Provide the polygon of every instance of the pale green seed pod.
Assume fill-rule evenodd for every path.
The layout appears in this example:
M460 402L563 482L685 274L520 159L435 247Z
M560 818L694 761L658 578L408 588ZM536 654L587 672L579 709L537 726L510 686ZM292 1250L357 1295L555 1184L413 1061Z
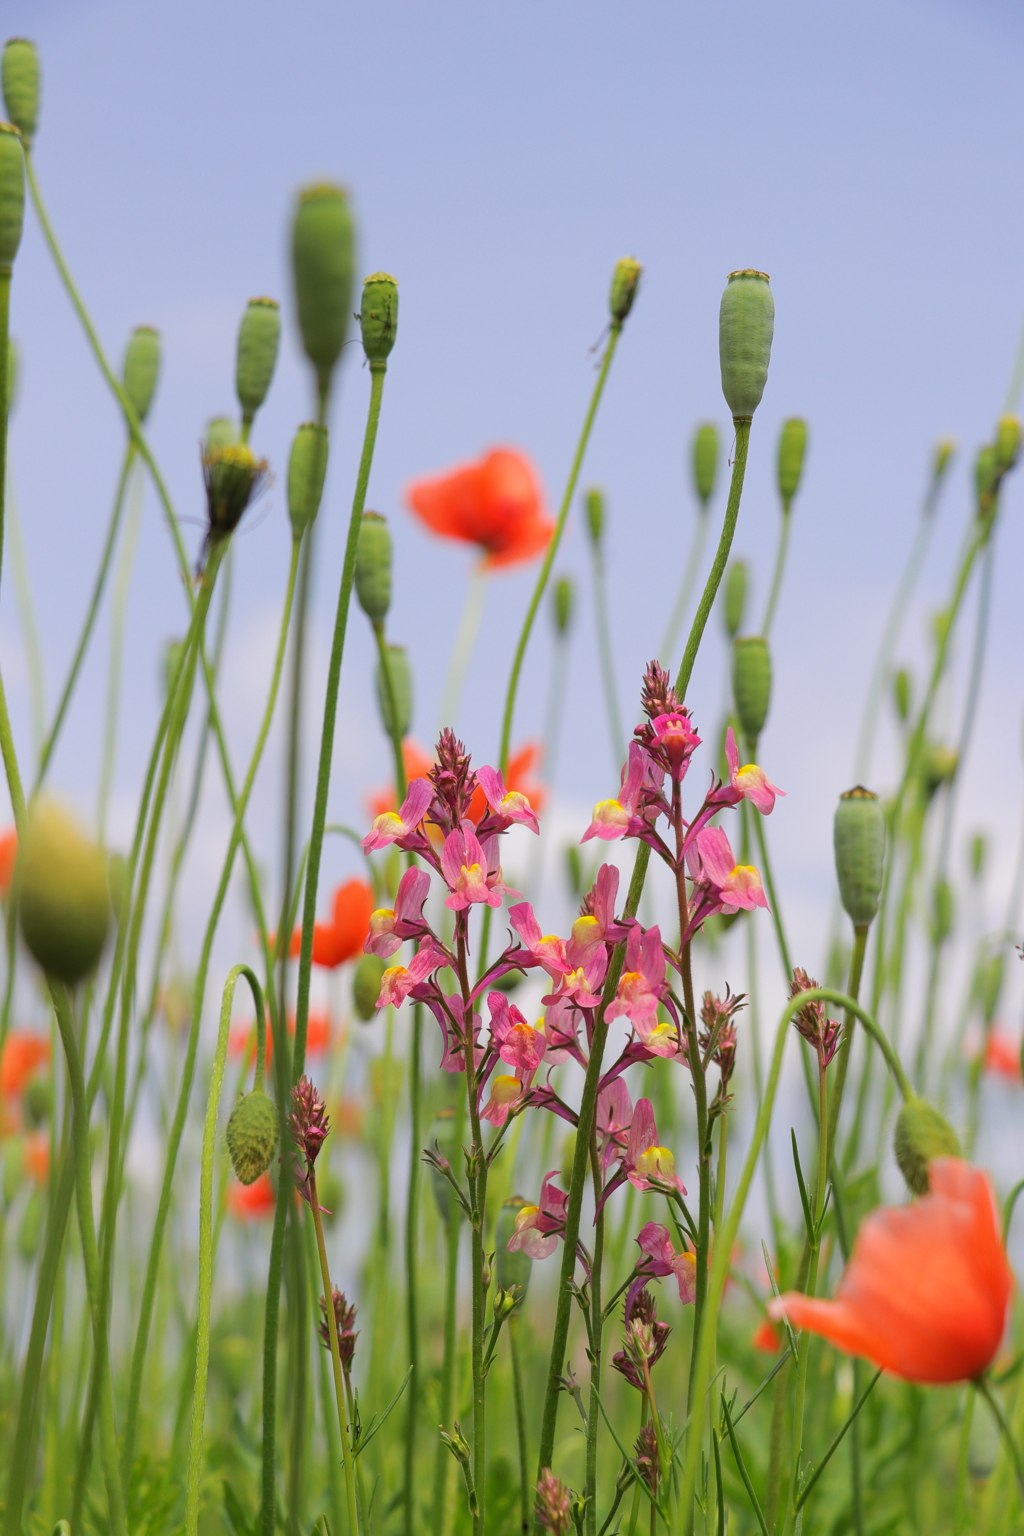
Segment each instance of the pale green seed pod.
M315 423L304 423L297 430L290 452L288 472L288 508L294 536L300 538L316 517L321 502L328 457L328 433L327 428Z
M723 598L723 615L726 631L730 639L735 639L743 623L746 605L748 571L745 561L735 560L728 565L725 576Z
M916 1195L925 1195L929 1189L928 1162L937 1157L961 1157L961 1149L956 1133L939 1111L922 1099L912 1097L903 1104L896 1122L894 1141L895 1156L908 1188Z
M40 66L36 45L28 39L12 38L5 44L0 71L5 107L8 119L18 130L26 147L30 148L37 127L40 92Z
M994 447L996 469L1000 475L1007 473L1016 464L1021 444L1021 424L1017 417L1005 414L998 422Z
M707 507L713 494L716 480L719 447L717 426L713 423L706 422L699 425L694 436L692 450L692 471L694 492L703 509Z
M807 440L807 424L802 418L790 418L784 423L780 434L777 453L777 489L784 508L787 512L800 485Z
M588 531L592 542L595 546L599 546L603 535L605 520L605 502L603 490L593 486L585 493L585 507Z
M911 701L911 680L907 669L899 669L896 673L893 680L893 698L896 711L901 722L906 723L909 717Z
M46 974L73 987L94 969L99 960L108 934L110 918L107 861L102 851L83 835L76 823L56 802L43 796L34 804L17 856L20 928L28 949Z
M236 443L238 434L234 423L229 417L221 416L208 419L206 429L205 442L208 452L212 453Z
M772 677L770 653L767 641L761 636L735 638L733 642L732 657L732 684L734 703L743 733L752 751L761 733L769 709Z
M353 978L353 1005L359 1019L366 1023L371 1022L377 1015L377 1000L380 994L381 981L387 963L375 954L363 954L355 968Z
M392 547L388 524L380 514L371 511L363 514L359 528L355 572L355 583L358 600L364 612L375 626L383 622L391 602Z
M24 152L20 136L15 128L5 123L0 123L0 272L10 272L19 248L23 230L25 190Z
M378 272L364 279L360 315L361 336L365 354L372 367L385 365L396 340L398 313L398 285L395 279L385 272Z
M834 857L842 905L856 928L867 928L877 913L882 883L885 845L884 814L879 797L860 785L841 795L834 819Z
M509 1253L507 1245L514 1234L516 1217L520 1209L527 1203L521 1196L515 1195L504 1201L499 1209L495 1225L495 1267L498 1284L506 1292L518 1286L518 1297L520 1301L525 1297L529 1287L533 1261L520 1249Z
M572 621L574 602L573 586L569 577L563 576L556 581L553 591L553 610L556 632L560 636L566 635Z
M245 423L250 423L264 402L274 373L279 345L281 324L279 304L271 298L261 297L249 301L239 327L236 358L236 391Z
M634 257L621 258L617 263L614 270L610 294L609 305L613 323L621 325L629 315L635 299L643 268Z
M278 1114L273 1102L262 1089L255 1089L238 1099L227 1124L226 1137L228 1150L234 1172L242 1184L251 1186L269 1167L277 1147L278 1135Z
M345 192L335 184L323 183L305 188L299 195L292 231L292 264L299 323L304 349L316 371L319 391L325 396L346 337L352 305L354 253L353 221Z
M932 910L931 933L933 942L937 945L944 943L951 932L954 914L953 892L950 883L944 879L939 879L935 885L932 897Z
M761 400L767 378L774 324L774 302L767 275L752 268L731 273L722 296L720 311L720 362L723 392L735 422L749 421Z
M160 335L153 327L141 326L133 330L126 349L122 373L123 388L140 422L144 422L148 415L156 389L161 361Z
M943 479L956 453L956 440L951 437L943 437L936 443L933 455L932 466L932 479L936 484Z
M390 699L385 683L381 664L378 659L376 682L378 702L385 731L392 739L396 733L401 740L407 735L410 727L413 703L411 670L405 648L397 645L387 645L388 671L397 714L397 732L394 727Z

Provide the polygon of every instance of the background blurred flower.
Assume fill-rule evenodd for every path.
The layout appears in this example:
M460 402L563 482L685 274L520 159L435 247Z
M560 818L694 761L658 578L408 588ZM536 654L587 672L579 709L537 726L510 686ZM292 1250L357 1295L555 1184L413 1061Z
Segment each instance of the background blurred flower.
M6 896L10 888L17 851L17 834L14 828L8 828L0 834L0 896Z
M276 1195L268 1173L264 1173L247 1187L234 1178L229 1186L227 1200L229 1213L237 1219L245 1222L267 1218L273 1215L276 1205Z
M543 513L543 500L537 476L530 462L516 450L494 449L477 461L436 477L415 481L407 490L408 504L426 525L441 536L478 544L484 553L483 567L491 569L529 559L546 548L555 526Z
M985 1045L984 1068L986 1072L1018 1082L1022 1077L1021 1060L1021 1043L1018 1039L994 1030L988 1036Z
M48 1040L29 1032L13 1031L8 1034L0 1060L0 1094L6 1096L20 1094L36 1071L50 1060L50 1046Z
M504 776L505 790L510 793L515 792L523 794L529 802L534 812L541 813L544 801L544 791L539 782L530 776L539 765L542 749L539 742L527 742L510 758L508 769ZM478 784L470 801L468 815L474 822L479 823L487 810L487 802L483 788Z
M363 946L368 935L370 919L375 903L371 886L365 881L353 879L338 887L335 891L331 923L316 923L314 927L313 963L333 970L363 950ZM290 953L293 958L299 956L301 945L301 930L296 930L291 939Z

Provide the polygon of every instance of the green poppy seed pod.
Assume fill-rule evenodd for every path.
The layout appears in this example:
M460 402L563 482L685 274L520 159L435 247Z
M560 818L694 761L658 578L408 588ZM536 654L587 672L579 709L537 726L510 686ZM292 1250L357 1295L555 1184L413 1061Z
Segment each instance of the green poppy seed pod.
M855 928L867 928L877 913L882 883L885 843L884 813L878 796L860 785L841 795L834 819L834 854L841 901Z
M18 130L26 146L30 147L37 127L40 91L40 70L38 54L35 44L24 38L12 38L5 44L0 71L5 107L8 119Z
M767 716L770 699L772 676L770 654L767 641L762 636L734 638L732 653L732 688L736 710L744 736L752 750L759 737Z
M371 1022L377 1015L377 1000L380 994L381 981L387 963L375 954L364 954L356 965L353 977L353 1005L359 1019L365 1023Z
M157 385L161 359L160 336L156 330L147 326L141 326L134 329L127 345L123 364L122 379L124 390L135 411L140 423L146 421Z
M17 878L20 894L19 915L23 937L30 952L47 974L73 987L98 964L108 932L110 916L107 861L102 851L86 838L66 811L50 798L40 798L32 808L27 829L18 849Z
M255 1089L239 1098L228 1121L226 1132L227 1147L234 1172L242 1184L251 1186L269 1167L277 1147L278 1129L278 1114L272 1101L262 1089Z
M728 565L725 576L723 600L723 614L726 631L730 639L735 639L742 625L746 606L747 584L748 571L745 562L735 559Z
M294 536L299 539L317 516L322 496L328 457L328 433L326 427L313 423L304 423L297 430L290 452L288 472L288 508Z
M52 1112L52 1088L49 1082L40 1078L32 1078L24 1092L23 1103L27 1118L32 1128L37 1129L48 1120Z
M909 719L911 699L911 681L907 669L899 669L896 673L893 680L893 698L897 714L901 722L905 723Z
M952 888L947 880L939 879L935 885L932 898L932 915L931 930L933 942L937 945L944 943L951 932L954 912Z
M563 576L556 581L553 591L553 608L556 631L560 636L564 636L568 631L572 620L574 601L573 587L570 578Z
M718 428L712 423L705 422L699 425L694 435L692 453L692 471L694 492L703 509L706 508L713 494L716 477L718 458Z
M627 257L619 260L615 266L610 293L609 305L613 323L621 325L629 315L634 302L643 268L635 258Z
M774 326L774 302L767 275L752 268L731 273L722 296L720 311L720 362L723 393L735 421L749 421L761 400L767 377Z
M784 508L788 511L799 487L803 467L807 438L807 424L802 418L790 418L784 423L780 434L777 453L777 483L778 493Z
M928 746L924 767L924 787L927 798L931 799L939 788L953 780L958 766L958 754L955 750L936 744Z
M360 317L361 334L365 354L371 366L385 364L395 343L398 317L398 285L396 279L384 272L378 272L364 279Z
M37 1254L41 1239L46 1211L46 1202L41 1190L35 1188L30 1194L23 1215L17 1238L17 1246L20 1256L30 1264Z
M932 476L933 482L938 483L943 479L956 452L956 441L951 437L944 437L939 439L934 449L932 465Z
M997 425L995 445L995 461L997 470L1001 476L1013 468L1019 454L1021 443L1021 424L1017 417L1010 415L1002 416Z
M993 445L983 445L978 451L975 462L974 476L977 506L979 516L989 510L997 479L996 451Z
M910 1191L916 1195L925 1195L929 1189L928 1162L937 1157L961 1157L961 1149L956 1133L939 1111L922 1099L912 1097L903 1104L897 1119L894 1137L894 1150L897 1162Z
M299 324L304 350L316 370L320 394L325 394L345 340L351 311L354 256L354 236L353 223L345 191L332 183L319 183L300 191L292 232L292 265Z
M603 490L593 486L585 494L585 507L588 530L593 544L599 547L603 535L605 519L605 502Z
M972 876L975 881L980 880L984 873L987 861L988 843L985 833L977 832L972 836L969 848L969 862Z
M202 453L202 465L207 495L208 515L211 533L222 536L229 534L236 528L249 504L265 480L267 469L266 461L257 459L248 445L239 442L217 449L208 449Z
M377 666L376 685L379 708L386 733L393 739L395 735L402 739L408 734L412 713L412 679L407 653L404 647L388 644L386 648L388 671L397 717L397 730L393 722L391 707L391 698L386 687L380 659Z
M504 1201L499 1209L495 1226L495 1267L498 1284L504 1291L510 1291L513 1286L518 1287L518 1299L524 1299L529 1286L532 1271L532 1260L521 1249L509 1253L507 1246L515 1231L516 1218L519 1211L527 1202L520 1196L516 1195Z
M391 597L392 544L386 519L374 512L364 512L358 532L355 578L356 591L360 606L374 625L382 623L390 607Z
M250 423L264 402L272 380L278 352L281 325L279 304L271 298L261 297L249 301L239 328L236 359L236 391L245 422Z
M222 416L209 419L206 426L205 442L207 450L211 453L235 444L237 440L237 431L234 423L229 417Z
M22 238L24 215L25 185L24 151L17 129L6 123L0 123L0 271L10 272Z

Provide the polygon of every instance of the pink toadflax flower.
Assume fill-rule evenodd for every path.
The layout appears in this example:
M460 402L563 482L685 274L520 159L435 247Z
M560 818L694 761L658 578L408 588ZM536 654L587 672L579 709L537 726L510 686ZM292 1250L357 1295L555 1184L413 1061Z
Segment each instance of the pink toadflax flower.
M647 1261L641 1266L646 1274L661 1277L671 1274L676 1278L680 1301L686 1304L693 1302L696 1294L696 1256L688 1251L676 1253L667 1230L663 1225L648 1222L640 1232L636 1240Z
M714 894L717 909L727 914L742 910L753 910L757 905L770 911L758 871L752 866L737 865L727 836L721 828L707 827L699 832L695 840L699 872Z
M447 964L447 957L431 940L422 945L410 962L409 967L399 966L389 967L383 974L377 1007L400 1006L410 992L436 970Z
M365 853L373 852L411 835L416 831L434 796L434 788L427 778L417 778L410 784L406 798L398 812L388 811L376 817L370 831L364 839L362 845Z
M574 923L570 942L575 948L574 953L581 955L595 943L617 943L628 935L632 922L619 923L614 916L614 908L619 882L619 872L616 866L604 863L599 869L594 887L585 900L584 909Z
M635 742L630 744L627 764L623 770L619 797L598 802L594 808L591 822L580 842L585 842L596 836L603 840L615 840L640 829L643 824L637 813L648 769L648 759L641 746Z
M769 781L762 769L755 764L739 765L739 755L732 726L727 731L725 751L729 772L729 785L751 803L762 815L770 814L774 807L776 797L786 795L783 791Z
M614 998L605 1013L608 1020L623 1016L628 1017L645 1047L654 1054L661 1056L675 1055L677 1051L677 1032L673 1024L658 1020L658 1011L665 989L666 964L659 928L655 925L644 934L637 924L631 931L627 941L625 967Z
M554 982L568 973L571 968L567 961L565 943L556 935L543 935L531 905L527 900L509 907L509 922L519 935L522 945L529 953L534 963L543 967Z
M489 1098L480 1111L481 1118L486 1119L496 1127L501 1127L512 1111L522 1100L527 1090L518 1077L507 1075L496 1075L491 1081Z
M631 1184L640 1191L658 1190L664 1193L664 1186L675 1188L682 1195L686 1194L685 1186L675 1172L674 1156L670 1150L657 1144L657 1128L652 1105L645 1097L635 1103L623 1165L625 1174Z
M651 721L649 729L645 734L648 745L653 749L658 749L674 778L680 780L684 777L690 758L702 740L692 726L688 712L683 709L657 715Z
M508 1252L523 1251L534 1260L549 1257L557 1247L558 1235L564 1231L568 1195L550 1182L559 1170L552 1170L544 1176L539 1206L522 1206L517 1214L514 1232L507 1245Z
M546 1049L546 1040L543 1032L532 1027L518 1008L511 1004L502 992L495 990L488 994L488 1003L491 1019L491 1032L501 1060L514 1068L524 1084L528 1084L544 1057Z
M484 794L487 804L495 815L511 823L516 822L526 825L535 833L539 833L539 824L537 816L525 794L515 789L507 789L502 774L489 765L477 769L477 781Z
M395 909L377 909L370 917L369 933L363 950L385 959L394 953L406 938L419 937L427 931L422 915L422 910L429 892L430 878L426 870L411 867L403 875L398 887Z
M460 911L475 903L482 903L492 907L501 906L502 894L489 883L487 859L483 847L473 831L469 827L453 830L445 839L440 858L441 872L451 892L444 904L451 910Z

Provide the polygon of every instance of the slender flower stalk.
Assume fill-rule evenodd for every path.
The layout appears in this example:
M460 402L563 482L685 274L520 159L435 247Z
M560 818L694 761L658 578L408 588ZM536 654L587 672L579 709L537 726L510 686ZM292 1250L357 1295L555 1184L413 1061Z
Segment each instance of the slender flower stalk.
M455 727L469 665L484 614L489 570L482 562L471 571L467 584L464 604L447 669L438 714L438 732L446 727Z
M701 562L710 524L708 503L702 503L698 508L680 587L659 651L659 656L666 667L670 667L673 653L689 607Z

